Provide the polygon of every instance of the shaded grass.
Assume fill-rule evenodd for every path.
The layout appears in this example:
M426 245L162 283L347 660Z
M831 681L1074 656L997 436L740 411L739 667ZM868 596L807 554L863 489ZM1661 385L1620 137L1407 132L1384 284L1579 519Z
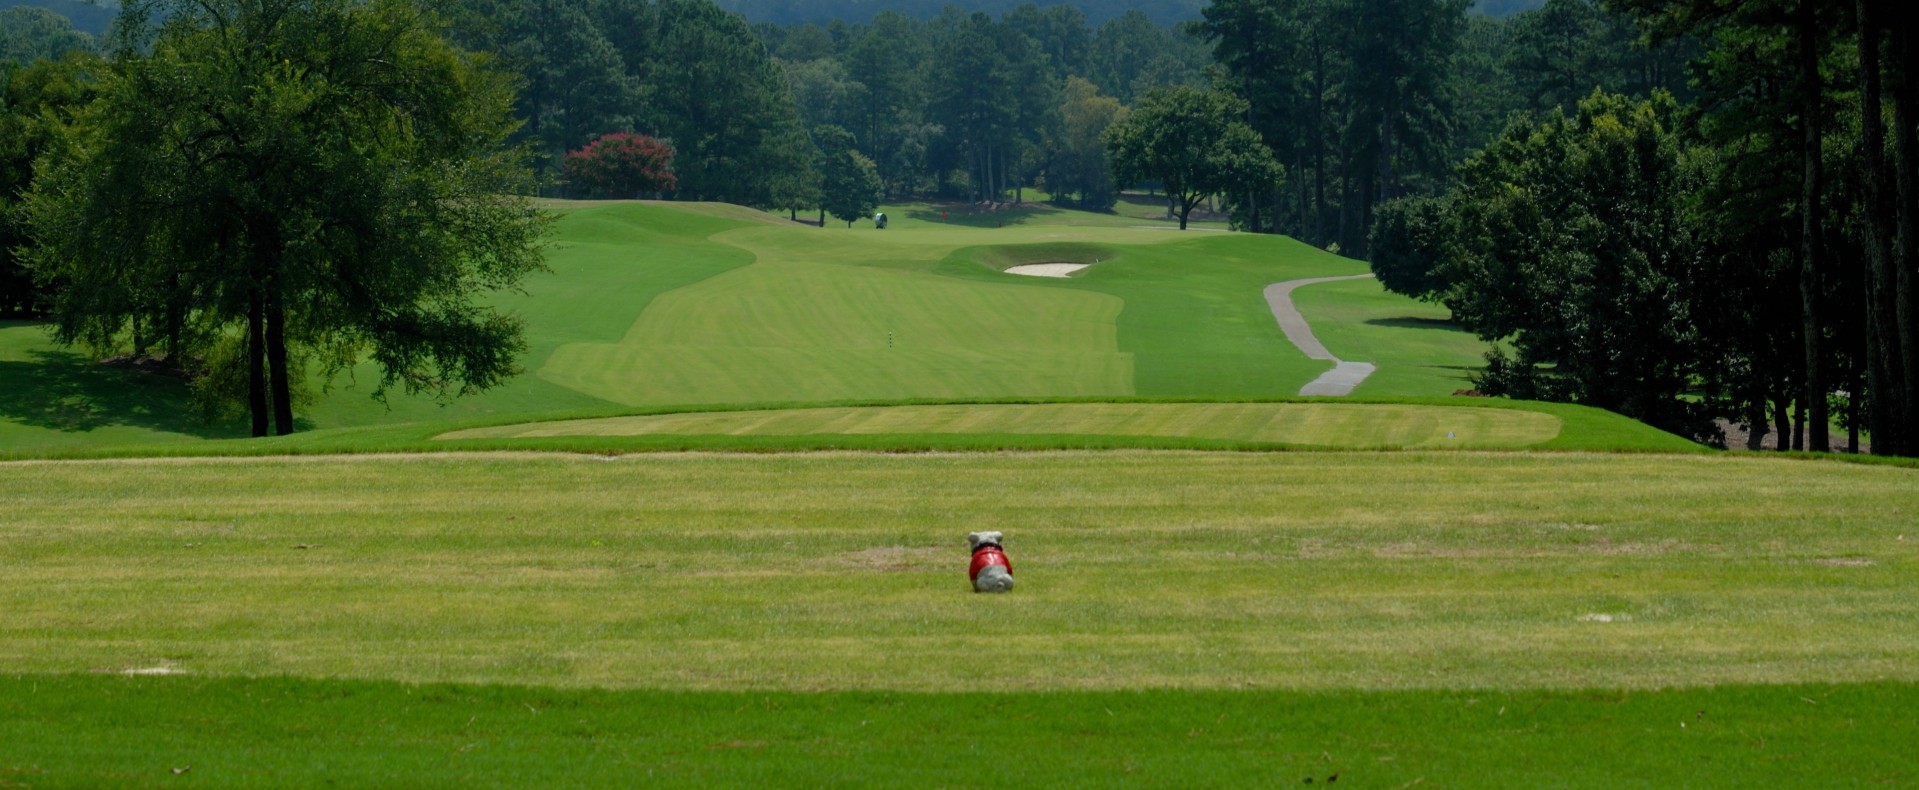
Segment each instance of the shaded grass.
M511 455L0 464L11 506L1 515L0 662L19 672L113 671L165 664L196 673L699 689L900 690L1187 688L1649 688L1737 683L1919 681L1919 637L1909 628L1919 576L1918 491L1911 469L1744 458L1551 454L1256 454L1111 452L881 456L867 454L583 456ZM1004 530L1021 587L1009 597L966 593L964 534Z
M1293 786L1380 787L1429 786L1818 786L1914 783L1919 773L1906 751L1919 737L1919 687L1901 683L1764 686L1652 691L1168 692L877 694L615 692L288 679L134 678L28 675L0 677L0 778L29 786L194 784L206 786L434 784L468 786L927 786Z
M188 403L188 390L184 380L97 364L81 351L58 348L51 343L42 325L23 322L0 321L0 447L22 452L105 445L177 441L242 435L231 427L203 424Z

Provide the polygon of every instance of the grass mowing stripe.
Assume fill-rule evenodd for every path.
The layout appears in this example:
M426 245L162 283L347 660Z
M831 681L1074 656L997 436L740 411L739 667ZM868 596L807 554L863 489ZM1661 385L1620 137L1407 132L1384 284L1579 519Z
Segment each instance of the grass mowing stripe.
M1661 691L1165 692L886 694L707 693L561 690L317 680L0 675L0 780L27 786L154 785L176 781L218 787L300 784L512 786L902 786L1269 786L1408 787L1828 786L1919 783L1919 768L1907 751L1919 738L1919 686L1899 683L1728 687Z
M881 456L872 454L575 456L515 455L12 463L0 467L10 506L0 514L0 663L21 672L116 671L167 662L193 672L624 687L833 689L1653 687L1765 682L1919 680L1919 638L1909 626L1919 569L1919 490L1912 469L1731 457L1459 453L1240 454L1127 452ZM1010 597L966 594L964 533L1004 530L1022 586Z
M1283 443L1181 437L1031 433L932 434L928 433L776 435L749 436L719 435L583 436L446 440L434 438L453 431L532 425L522 415L508 414L304 432L289 436L214 442L141 444L0 450L0 460L89 459L160 457L240 457L383 453L427 453L528 450L602 454L696 451L765 453L783 451L862 450L882 452L1127 449L1278 451L1327 448ZM1563 427L1558 436L1528 450L1710 454L1710 449L1609 412L1585 406L1484 398L1343 398L1339 405L1377 404L1536 412L1558 419ZM905 399L898 401L840 401L817 405L834 408L1011 404L1209 404L1206 400L1178 398L1094 398ZM769 403L761 404L577 409L548 414L548 421L589 420L657 415L802 409L814 404ZM1912 467L1913 459L1802 453L1802 457ZM1275 398L1246 403L1329 403L1325 399ZM1348 445L1340 449L1385 449Z
M990 404L706 412L547 422L450 432L436 437L448 440L571 436L708 435L761 435L765 436L889 434L1041 434L1147 436L1194 438L1325 447L1518 448L1547 441L1559 435L1560 419L1537 412L1415 405L1303 403L1234 403L1226 404L1108 403L1104 404Z

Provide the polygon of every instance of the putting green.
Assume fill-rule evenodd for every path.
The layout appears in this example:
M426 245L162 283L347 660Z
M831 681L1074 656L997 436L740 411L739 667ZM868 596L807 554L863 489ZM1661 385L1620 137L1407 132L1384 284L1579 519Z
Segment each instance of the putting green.
M521 438L568 436L710 435L925 434L1053 434L1143 436L1209 439L1331 447L1457 448L1524 447L1553 439L1562 427L1558 417L1535 412L1481 408L1384 404L1268 403L1095 403L1087 404L997 404L824 408L727 412L705 412L562 421L481 428L441 434L440 439Z

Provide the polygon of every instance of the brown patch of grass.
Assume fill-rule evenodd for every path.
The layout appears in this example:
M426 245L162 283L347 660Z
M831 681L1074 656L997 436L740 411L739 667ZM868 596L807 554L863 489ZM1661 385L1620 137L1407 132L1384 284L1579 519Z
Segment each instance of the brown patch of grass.
M840 564L858 570L877 572L896 572L925 570L935 567L944 559L963 565L966 561L964 553L928 547L883 546L849 553L841 556Z

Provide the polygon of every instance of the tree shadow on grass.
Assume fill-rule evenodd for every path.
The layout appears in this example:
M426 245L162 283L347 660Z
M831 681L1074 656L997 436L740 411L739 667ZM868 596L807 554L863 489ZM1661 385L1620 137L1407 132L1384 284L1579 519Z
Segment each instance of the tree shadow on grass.
M1466 328L1450 319L1442 319L1407 316L1399 317L1365 319L1367 325L1412 329L1451 331L1465 333L1470 332Z
M1062 209L1043 204L1024 203L1016 205L1006 204L996 207L963 204L936 205L908 210L907 216L913 219L930 223L976 228L991 228L1022 225L1035 220L1065 213Z
M205 423L188 403L189 393L185 380L159 373L107 366L69 350L27 350L28 360L0 361L0 418L24 425L70 433L82 433L113 426L124 426L210 438L226 438L246 435L240 426Z

